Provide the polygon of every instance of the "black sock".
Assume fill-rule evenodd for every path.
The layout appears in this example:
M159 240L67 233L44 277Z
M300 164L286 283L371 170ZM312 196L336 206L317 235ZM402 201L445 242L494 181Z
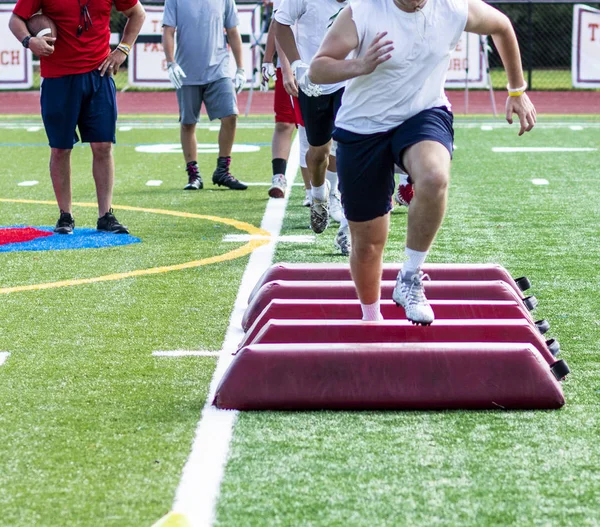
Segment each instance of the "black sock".
M273 174L274 175L280 174L284 174L285 175L287 165L287 161L284 159L280 158L276 158L272 160Z

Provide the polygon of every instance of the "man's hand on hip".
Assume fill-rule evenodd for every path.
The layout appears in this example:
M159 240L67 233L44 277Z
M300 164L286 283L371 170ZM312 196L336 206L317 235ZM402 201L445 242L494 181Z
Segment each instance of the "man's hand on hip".
M300 60L296 60L291 65L292 71L294 76L297 81L299 89L303 91L308 97L319 97L322 93L322 89L320 85L312 83L308 75L309 66Z
M168 75L171 82L175 89L179 89L183 86L182 79L187 77L186 75L179 65L175 62L167 62Z
M127 55L118 49L111 52L99 67L100 75L103 76L107 73L110 75L116 75L120 67L127 57Z

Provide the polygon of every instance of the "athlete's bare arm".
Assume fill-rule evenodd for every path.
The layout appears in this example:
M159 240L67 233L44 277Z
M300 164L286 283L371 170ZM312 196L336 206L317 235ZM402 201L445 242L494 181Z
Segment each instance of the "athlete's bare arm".
M510 88L515 89L526 86L523 74L521 59L518 43L514 30L510 21L504 14L480 0L468 0L468 17L465 31L473 33L492 36L501 58L506 71ZM531 130L536 122L536 110L526 94L515 97L508 97L506 104L506 119L512 125L512 114L517 113L521 124L519 135Z
M309 72L309 79L316 84L332 84L340 82L373 72L378 65L390 59L393 48L392 41L383 39L387 33L379 33L369 47L365 57L345 60L349 53L358 47L359 41L356 26L352 18L351 7L346 7L336 19L326 36L312 62Z
M297 47L294 35L290 26L285 25L280 23L276 20L274 20L274 24L276 39L279 46L283 51L290 63L292 63L300 59L300 56Z

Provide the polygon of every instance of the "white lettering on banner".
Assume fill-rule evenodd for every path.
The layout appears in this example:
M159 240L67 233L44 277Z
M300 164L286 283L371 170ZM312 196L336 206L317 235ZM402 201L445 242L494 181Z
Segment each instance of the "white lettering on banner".
M463 33L460 38L454 51L452 52L449 64L445 87L448 88L458 88L463 89L467 84L467 70L468 72L468 86L471 88L484 88L488 87L487 77L485 69L485 58L484 53L487 53L486 37L481 37L478 35L470 33Z
M581 4L575 4L573 8L572 60L571 67L573 88L600 88L600 10Z
M8 27L9 21L15 4L4 4L0 6L0 90L26 89L31 87L33 83L33 78L32 55L30 50L23 48Z
M160 40L162 36L162 22L164 10L160 7L146 6L147 15L141 30L139 40L134 46L130 54L128 76L129 85L136 86L167 88L171 86L167 72L166 60ZM242 47L244 66L247 76L248 85L254 81L256 88L258 81L258 76L253 73L260 63L260 54L259 49L250 47L260 35L260 10L256 6L242 6L238 7L239 31L243 39L249 38L251 42L243 42ZM230 71L232 79L235 75L236 65L232 54L230 52ZM157 39L157 42L147 42L149 36L151 40Z

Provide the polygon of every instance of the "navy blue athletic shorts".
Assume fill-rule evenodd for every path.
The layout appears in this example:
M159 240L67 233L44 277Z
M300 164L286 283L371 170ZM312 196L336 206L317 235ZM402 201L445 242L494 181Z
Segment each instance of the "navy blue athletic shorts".
M43 80L41 88L41 112L43 121L50 147L61 149L71 149L79 140L76 130L78 127L82 142L116 142L116 125L117 115L116 88L112 76L106 74L102 77L96 69L88 73L71 75L54 78L47 78Z
M424 110L390 131L366 135L354 133L340 128L334 130L333 137L337 142L337 167L343 208L347 219L355 222L368 221L387 214L392 208L391 199L395 189L394 164L402 165L402 155L407 148L422 141L435 141L444 145L452 157L453 145L453 114L443 107Z
M300 90L298 99L304 124L306 131L308 143L312 146L317 147L325 145L331 140L336 116L341 105L344 88L342 88L331 94L322 95L317 97L309 97Z

